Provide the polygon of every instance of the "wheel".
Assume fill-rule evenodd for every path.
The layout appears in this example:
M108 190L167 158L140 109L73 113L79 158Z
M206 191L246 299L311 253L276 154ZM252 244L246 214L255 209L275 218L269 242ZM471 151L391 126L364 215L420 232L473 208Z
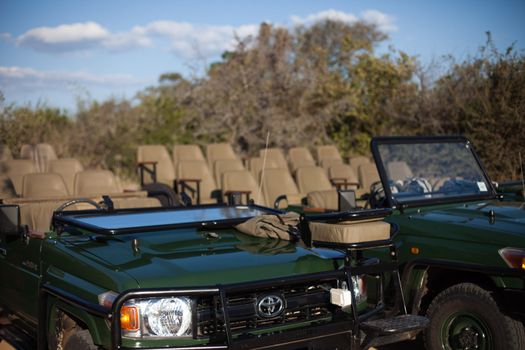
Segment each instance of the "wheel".
M63 346L63 350L80 350L78 349L87 350L95 350L99 348L94 344L90 334L87 329L76 328L74 331L65 338Z
M501 313L490 292L474 284L468 283L462 283L446 289L435 297L428 309L427 316L430 320L430 324L425 333L425 344L427 350L457 350L462 349L497 350L501 349L516 350L521 350L525 348L525 332L522 324Z

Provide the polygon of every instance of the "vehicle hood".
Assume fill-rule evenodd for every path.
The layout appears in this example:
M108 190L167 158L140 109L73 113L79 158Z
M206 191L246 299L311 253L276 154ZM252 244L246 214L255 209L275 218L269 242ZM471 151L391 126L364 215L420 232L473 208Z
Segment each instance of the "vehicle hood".
M334 270L334 259L341 258L341 253L325 249L308 249L298 244L287 241L252 237L241 233L233 229L210 232L191 229L183 230L179 229L114 236L93 236L89 239L77 237L69 237L69 243L79 248L77 252L90 257L97 263L102 263L115 270L125 272L135 279L141 288L204 286L243 282L331 270Z
M452 239L487 243L505 246L514 246L525 247L525 204L516 202L502 202L494 200L479 202L474 202L434 207L425 207L408 211L402 215L402 226L408 227L412 230L419 230L421 234L434 234L438 231Z

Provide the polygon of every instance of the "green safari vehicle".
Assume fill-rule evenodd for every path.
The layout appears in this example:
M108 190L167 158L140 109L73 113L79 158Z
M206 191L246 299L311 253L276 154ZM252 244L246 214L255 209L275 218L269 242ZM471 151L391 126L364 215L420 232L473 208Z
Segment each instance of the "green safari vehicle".
M381 221L392 212L388 209L366 210L323 215L313 218L295 216L265 207L219 205L172 208L112 209L110 198L105 197L106 208L54 212L50 231L38 235L19 224L19 207L15 205L0 205L0 305L10 322L0 326L0 336L19 349L197 349L204 350L227 349L364 349L413 337L428 324L427 318L407 314L396 262L396 249L390 237L397 226ZM281 235L289 235L288 239L260 237L241 232L238 225L258 222L262 217L269 221L262 225L281 226ZM386 247L390 253L388 259L364 258L363 250ZM384 298L389 294L387 279L395 281L396 298ZM352 239L353 230L358 230L364 237ZM340 233L344 238L332 239L331 231ZM366 297L373 287L375 298ZM291 221L279 224L284 217ZM365 239L370 232L374 239Z
M379 137L372 140L371 147L382 184L376 184L369 199L372 207L393 209L394 213L386 220L399 226L399 232L395 238L402 270L402 280L409 310L413 314L426 315L431 322L425 332L425 347L430 350L467 349L525 349L525 335L523 323L525 319L525 202L511 202L509 196L498 194L475 152L472 143L464 137Z

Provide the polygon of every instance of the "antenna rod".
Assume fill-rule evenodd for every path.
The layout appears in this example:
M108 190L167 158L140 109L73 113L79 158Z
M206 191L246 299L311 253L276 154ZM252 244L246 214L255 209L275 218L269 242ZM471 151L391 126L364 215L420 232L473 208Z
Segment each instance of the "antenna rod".
M260 198L262 189L262 186L264 175L266 164L267 152L269 143L270 131L269 132L268 130L266 139L265 150L263 159L263 163L261 171L260 182L258 192L258 197L256 198Z
M521 194L523 198L524 203L525 201L525 179L523 176L523 163L521 159L521 152L518 152L518 154L520 158L521 177Z

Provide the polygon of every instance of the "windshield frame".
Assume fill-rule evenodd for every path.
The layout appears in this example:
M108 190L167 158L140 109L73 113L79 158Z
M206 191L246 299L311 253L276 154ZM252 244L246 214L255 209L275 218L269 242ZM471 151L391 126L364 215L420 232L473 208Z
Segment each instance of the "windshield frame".
M393 137L376 137L371 140L371 149L377 168L385 194L387 205L394 209L399 207L401 209L405 208L422 206L451 203L466 202L471 201L492 199L496 198L496 191L493 184L476 152L472 143L469 139L463 136L397 136ZM417 199L401 203L394 197L388 184L388 177L384 163L379 150L379 146L383 145L404 144L427 144L429 143L462 143L466 145L471 152L488 186L488 190L486 194L483 193L470 195L450 196L437 198Z

